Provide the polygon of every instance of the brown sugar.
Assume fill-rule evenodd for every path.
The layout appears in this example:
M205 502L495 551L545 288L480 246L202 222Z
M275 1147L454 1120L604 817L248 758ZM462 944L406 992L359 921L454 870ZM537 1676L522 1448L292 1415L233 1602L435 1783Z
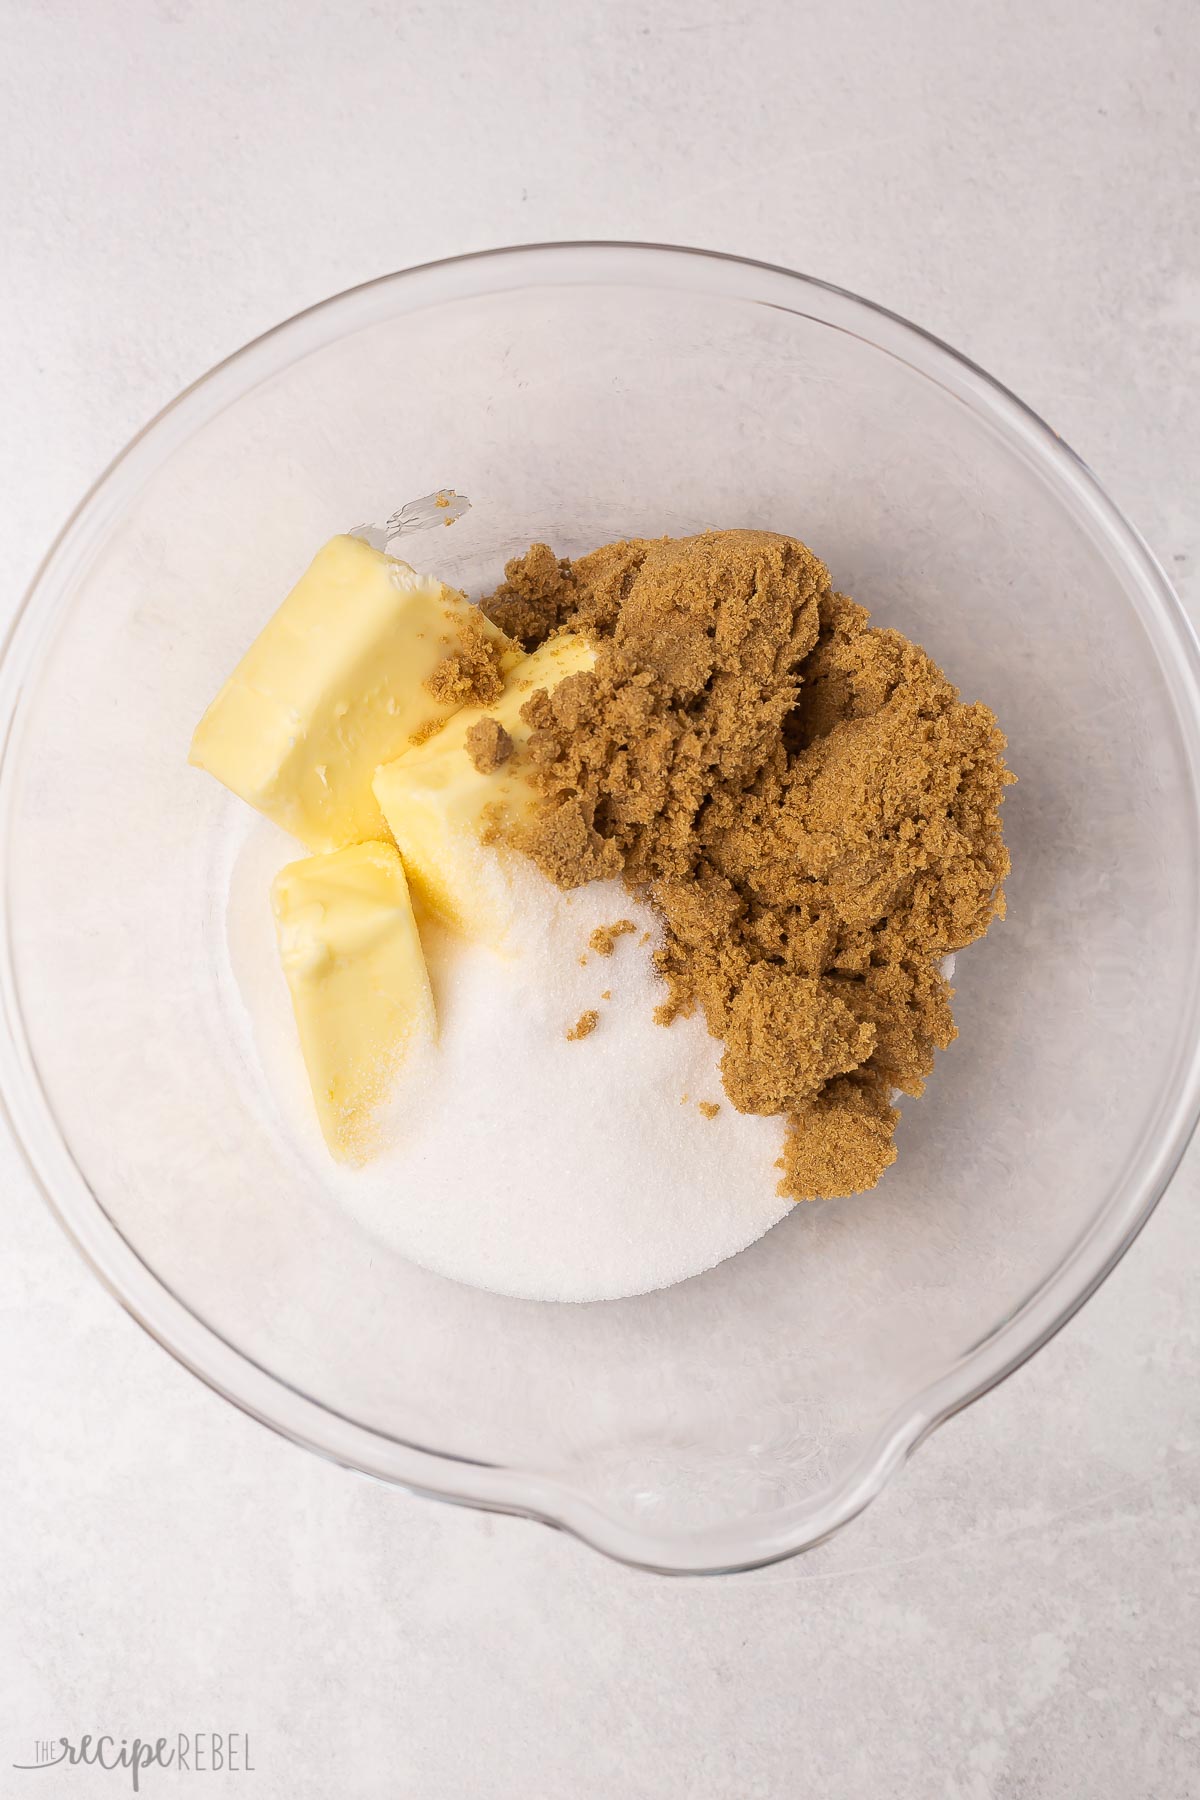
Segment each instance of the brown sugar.
M768 1115L795 1112L804 1102L815 1097L827 1083L864 1065L876 1047L875 1026L861 1021L839 993L840 982L800 974L770 961L754 963L726 1004L725 1049L720 1065L725 1090L739 1112Z
M613 956L616 941L620 936L636 932L636 927L632 921L626 918L622 918L609 925L600 926L594 929L589 938L589 947L598 954L605 957Z
M492 773L504 763L512 753L513 743L512 738L501 723L493 716L485 716L470 726L465 735L465 748L476 770L482 774Z
M596 1028L599 1022L599 1012L593 1009L582 1012L575 1024L567 1030L565 1034L568 1041L578 1041L590 1035Z
M800 1200L870 1188L894 1158L895 1091L920 1095L935 1056L955 1035L941 959L977 939L1004 910L1003 883L1009 867L998 813L1007 782L1003 735L985 705L966 705L926 653L895 631L872 628L867 611L833 590L825 565L797 540L762 532L727 530L687 539L619 542L567 563L541 544L513 563L483 611L530 649L562 627L585 633L597 646L596 666L526 700L530 762L542 802L512 839L563 889L617 873L660 914L665 940L655 959L668 993L656 1016L662 1024L699 1010L724 1047L720 1068L727 1095L738 1110L787 1117L780 1191Z
M705 1118L710 1120L716 1117L720 1111L720 1107L719 1103L708 1101L702 1101L698 1103L698 1109Z
M438 662L425 680L424 686L436 701L449 705L492 705L504 690L503 658L506 646L487 631L481 614L471 612L454 617L458 645Z

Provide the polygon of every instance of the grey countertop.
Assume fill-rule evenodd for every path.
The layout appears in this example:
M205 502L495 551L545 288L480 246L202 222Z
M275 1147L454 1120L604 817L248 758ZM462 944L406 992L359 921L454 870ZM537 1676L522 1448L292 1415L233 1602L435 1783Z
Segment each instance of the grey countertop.
M44 1209L7 1140L0 1145L0 1355L0 1793L68 1799L128 1791L128 1775L89 1769L18 1773L39 1738L93 1732L248 1732L254 1773L196 1776L198 1790L283 1800L751 1797L1168 1800L1200 1794L1199 1162L1194 1151L1147 1230L1097 1297L1028 1367L940 1432L868 1515L805 1560L724 1582L665 1581L630 1573L537 1526L414 1501L317 1462L237 1414L168 1360L93 1282ZM1083 454L1138 523L1196 614L1200 372L1199 37L1192 0L827 0L815 5L613 0L558 6L237 0L32 0L5 8L0 117L4 144L0 610L12 607L48 540L89 481L147 417L215 360L304 304L391 267L505 241L609 235L692 242L798 266L894 307L963 349L1027 399ZM182 1795L192 1777L150 1772L143 1792Z

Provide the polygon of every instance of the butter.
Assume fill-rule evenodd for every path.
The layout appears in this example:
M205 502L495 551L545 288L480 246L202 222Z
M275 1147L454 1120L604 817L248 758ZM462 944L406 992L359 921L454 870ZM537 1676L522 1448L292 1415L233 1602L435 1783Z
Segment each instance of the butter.
M371 1153L377 1129L376 1116L403 1062L420 1044L435 1039L436 1020L428 976L399 855L391 843L366 842L289 864L274 880L272 894L280 956L289 987L310 1084L325 1139L335 1158L360 1163Z
M500 646L508 642L462 595L353 537L339 535L326 544L247 652L194 731L189 759L316 851L388 836L370 784L374 770L453 715L456 703L435 700L423 685L438 663L461 644L464 629L481 630ZM517 661L520 652L508 648L506 663Z
M377 770L373 788L402 856L412 889L426 907L464 935L501 947L512 915L512 902L497 849L483 842L518 821L537 799L529 780L526 750L531 728L520 718L520 710L535 689L551 688L570 675L594 666L595 650L581 638L564 633L525 658L510 671L505 691L492 707L462 709L431 739ZM468 730L485 716L495 718L512 738L513 752L494 772L478 773L465 746Z

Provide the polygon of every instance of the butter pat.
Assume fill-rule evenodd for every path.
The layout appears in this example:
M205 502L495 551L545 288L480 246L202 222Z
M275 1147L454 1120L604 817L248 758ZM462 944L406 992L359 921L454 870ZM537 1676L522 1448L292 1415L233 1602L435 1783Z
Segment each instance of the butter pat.
M468 639L482 637L503 652L503 666L510 666L520 655L463 595L351 536L337 536L324 546L245 655L204 716L194 735L189 759L316 851L388 836L371 784L373 771L454 714L459 702L435 699L424 685L436 667Z
M436 1037L436 1018L427 972L399 855L393 845L375 840L295 862L281 870L271 887L278 942L312 1091L325 1139L335 1158L360 1163L370 1154L377 1132L376 1115L405 1059L421 1044Z
M504 693L493 706L462 709L431 739L377 770L373 787L398 847L414 892L426 907L464 935L500 947L513 914L499 851L483 840L497 837L535 804L536 794L529 782L526 749L531 730L519 714L530 694L540 688L552 689L567 676L593 667L596 653L584 639L567 634L551 640L511 669ZM512 754L493 772L479 773L466 748L467 732L481 719L491 717L501 724L513 742Z

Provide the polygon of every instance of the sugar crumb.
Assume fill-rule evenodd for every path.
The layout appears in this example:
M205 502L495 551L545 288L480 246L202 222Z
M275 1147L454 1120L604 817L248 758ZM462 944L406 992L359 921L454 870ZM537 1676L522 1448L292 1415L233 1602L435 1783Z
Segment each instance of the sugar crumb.
M464 746L477 772L481 774L493 773L511 756L513 749L513 740L502 724L492 716L484 716L471 725L465 735Z
M578 1041L588 1036L595 1030L599 1020L599 1013L593 1009L583 1011L574 1026L568 1029L565 1034L568 1041Z
M703 1101L698 1103L698 1109L703 1116L707 1119L711 1119L716 1117L720 1110L720 1104L708 1101Z
M428 720L409 735L408 741L411 746L417 747L424 743L440 731L445 721L443 717L436 717Z
M612 956L617 938L623 935L633 933L636 928L633 922L627 918L622 918L610 924L597 927L591 934L589 941L590 948L598 954L605 957Z
M505 686L502 656L509 643L498 635L478 609L473 607L465 612L448 611L446 615L454 630L444 641L457 646L435 666L423 683L425 690L440 704L450 707L469 705L489 706L499 699Z

